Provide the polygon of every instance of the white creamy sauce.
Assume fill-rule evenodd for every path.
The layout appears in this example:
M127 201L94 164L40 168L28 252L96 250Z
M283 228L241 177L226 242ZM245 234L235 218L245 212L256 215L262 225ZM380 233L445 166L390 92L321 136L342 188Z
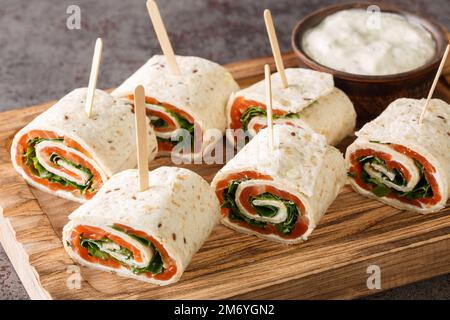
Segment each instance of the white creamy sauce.
M380 13L378 22L372 23L378 17L360 9L351 9L338 12L327 17L317 26L306 32L302 40L302 48L308 56L317 62L327 67L349 73L363 75L390 75L409 71L421 67L431 60L436 52L436 44L430 33L418 24L414 24L401 15L390 13Z

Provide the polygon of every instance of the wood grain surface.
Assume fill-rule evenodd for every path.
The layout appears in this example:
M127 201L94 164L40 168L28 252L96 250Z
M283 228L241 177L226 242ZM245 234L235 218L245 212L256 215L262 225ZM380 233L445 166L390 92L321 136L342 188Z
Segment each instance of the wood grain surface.
M367 266L376 265L381 268L381 287L385 290L450 272L450 207L439 213L426 216L397 210L359 195L346 186L326 214L308 242L293 246L285 246L238 233L218 224L206 243L196 255L179 283L165 287L159 287L105 273L77 267L65 252L60 239L62 227L67 221L67 215L79 205L50 195L28 186L14 170L10 161L9 149L14 133L55 102L49 102L41 105L0 113L0 202L3 212L0 216L0 239L19 276L31 298L36 299L216 299L261 298L272 299L329 298L334 299L358 297L379 292L367 288ZM226 65L242 86L246 86L262 78L264 64L270 62L274 68L271 57ZM444 78L450 78L450 63L437 89L437 95L450 102L450 88ZM197 172L210 181L221 165L199 166L186 166ZM297 59L292 52L283 56L287 67L297 66ZM74 273L78 269L82 276L80 288L73 288ZM168 159L158 159L150 166L170 165ZM342 151L352 139L348 139L340 147Z

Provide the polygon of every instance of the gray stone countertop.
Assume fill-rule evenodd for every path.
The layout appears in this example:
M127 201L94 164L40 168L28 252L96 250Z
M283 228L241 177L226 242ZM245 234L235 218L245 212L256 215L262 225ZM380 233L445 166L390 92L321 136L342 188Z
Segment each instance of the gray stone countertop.
M0 0L0 111L23 107L60 98L70 90L87 85L94 42L99 35L104 39L104 52L98 88L109 88L118 85L147 60L151 55L161 52L144 6L146 0L38 0ZM262 17L263 8L270 8L276 25L282 51L290 51L290 33L297 20L324 5L340 3L340 1L318 0L158 0L159 4L176 53L182 55L194 55L224 63L270 55L270 50ZM388 291L369 298L377 299L450 299L450 275L444 276ZM450 0L397 0L388 2L400 5L409 10L431 18L450 28ZM0 245L0 299L28 299L28 296ZM78 5L81 10L81 30L68 30L66 26L66 11L69 5Z

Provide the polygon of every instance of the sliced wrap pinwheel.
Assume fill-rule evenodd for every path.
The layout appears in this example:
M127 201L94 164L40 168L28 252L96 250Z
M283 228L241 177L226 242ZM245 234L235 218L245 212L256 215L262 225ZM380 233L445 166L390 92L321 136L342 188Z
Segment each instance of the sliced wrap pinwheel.
M280 76L277 72L271 76L272 81L273 111L274 123L302 127L307 127L325 136L329 144L336 145L347 136L353 133L356 121L356 112L350 99L340 90L334 87L333 77L328 74L300 68L286 69L286 74L289 84L288 88L282 88ZM230 96L226 111L228 128L227 133L228 140L238 147L256 135L261 129L266 127L265 87L263 80ZM243 139L240 135L245 135Z
M112 95L132 103L134 88L140 84L145 88L147 113L154 128L157 136L160 155L169 155L173 152L173 156L188 159L198 158L208 153L217 142L221 140L226 128L225 106L231 93L240 89L227 70L216 63L197 57L176 56L176 59L181 71L181 75L175 75L171 73L164 56L154 56L114 91Z
M347 150L346 157L348 164L348 173L351 183L355 190L363 195L376 199L399 209L422 213L429 213L438 211L444 208L449 197L450 179L450 105L441 100L436 99L432 100L422 124L419 124L419 118L426 102L425 100L399 99L392 103L378 118L367 124L356 134L358 138Z
M263 129L231 160L219 171L213 180L212 184L221 205L222 222L233 229L267 239L289 244L297 243L307 239L338 194L346 179L345 162L341 153L336 149L328 145L324 137L307 128L284 125L274 125L275 150L268 148L268 129Z
M129 106L104 91L96 90L92 114L88 118L85 112L85 104L87 89L81 88L69 93L46 111L41 114L15 135L11 149L11 156L14 167L28 183L40 189L73 201L83 202L92 198L110 176L122 170L136 167L136 150L134 134L134 116ZM150 159L154 158L157 152L156 136L153 129L149 127L149 145Z
M63 242L66 250L73 259L82 265L99 270L114 272L119 275L159 285L166 285L178 281L194 255L206 240L220 216L219 204L211 187L203 178L190 170L170 167L161 167L149 173L149 189L140 192L138 186L138 170L126 170L112 177L94 198L77 209L69 217L69 222L63 229Z

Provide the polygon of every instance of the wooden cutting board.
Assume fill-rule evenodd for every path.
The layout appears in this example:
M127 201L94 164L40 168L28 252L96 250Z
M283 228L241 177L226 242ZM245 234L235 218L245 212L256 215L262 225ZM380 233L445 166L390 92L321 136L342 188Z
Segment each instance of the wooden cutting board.
M0 240L31 298L36 299L285 299L316 298L353 298L376 293L380 290L369 290L367 286L367 268L373 264L381 268L381 290L385 290L450 272L450 207L439 213L426 216L400 211L358 195L348 186L344 188L307 243L293 246L284 246L235 232L220 225L216 227L206 243L196 255L180 281L176 284L164 287L159 287L101 272L77 267L65 252L61 242L61 230L68 216L78 205L44 193L28 186L20 176L15 173L11 164L9 150L12 139L16 132L55 102L0 113L0 203L4 213L0 215ZM261 79L264 63L272 62L270 57L226 65L242 87ZM450 71L449 64L439 85L437 95L450 102ZM210 181L221 166L188 166ZM297 66L297 58L291 53L284 56L286 66ZM151 166L170 165L169 159L159 159ZM77 270L81 272L80 288L76 286ZM346 141L340 147L342 151L350 141Z

